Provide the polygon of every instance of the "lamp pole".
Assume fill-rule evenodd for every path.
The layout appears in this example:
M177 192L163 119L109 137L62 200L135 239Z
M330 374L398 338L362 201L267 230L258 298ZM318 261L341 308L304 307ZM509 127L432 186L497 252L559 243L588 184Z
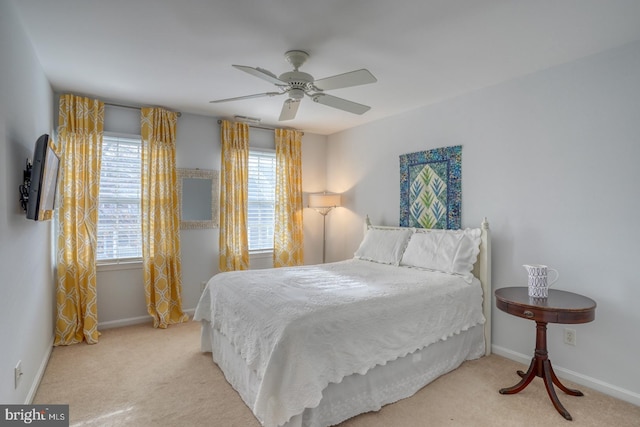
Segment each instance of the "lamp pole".
M309 195L309 207L315 210L323 216L323 251L322 262L325 263L326 259L326 216L333 208L340 205L341 198L340 194L323 192L324 193L315 193Z
M324 265L326 258L326 219L327 215L333 207L325 207L327 208L322 208L318 209L318 211L323 217L323 256L322 261Z

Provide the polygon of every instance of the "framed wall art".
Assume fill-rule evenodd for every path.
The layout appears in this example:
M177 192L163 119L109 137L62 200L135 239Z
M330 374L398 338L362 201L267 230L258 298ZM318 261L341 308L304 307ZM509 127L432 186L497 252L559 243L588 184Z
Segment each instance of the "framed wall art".
M400 155L400 226L425 228L458 229L461 225L461 162L462 146L452 146Z

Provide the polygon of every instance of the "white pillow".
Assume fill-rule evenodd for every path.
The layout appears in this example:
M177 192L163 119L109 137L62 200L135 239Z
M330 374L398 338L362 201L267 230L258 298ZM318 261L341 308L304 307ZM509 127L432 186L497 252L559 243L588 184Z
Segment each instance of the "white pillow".
M371 228L366 233L363 240L354 255L355 258L384 264L399 265L401 259L410 237L413 233L413 229L391 229L393 230Z
M467 229L463 230L431 230L427 232L417 232L412 235L399 265L422 268L439 271L450 274L462 275L470 282L472 276L471 272L478 256L481 237L481 229Z

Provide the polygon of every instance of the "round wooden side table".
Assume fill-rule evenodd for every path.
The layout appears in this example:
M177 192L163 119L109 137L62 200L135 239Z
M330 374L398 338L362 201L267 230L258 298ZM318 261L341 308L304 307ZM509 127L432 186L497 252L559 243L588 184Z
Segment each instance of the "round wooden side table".
M574 396L583 396L583 393L578 390L568 388L562 384L554 372L548 356L546 332L548 323L573 324L587 323L593 321L595 317L596 302L589 298L575 293L553 289L549 289L548 298L537 298L529 297L527 287L508 287L495 290L497 308L512 315L536 321L536 344L535 353L527 372L517 371L521 379L516 385L498 390L502 394L514 394L523 390L537 376L543 378L547 392L556 410L567 420L572 420L571 416L559 401L554 388L554 384L567 394Z

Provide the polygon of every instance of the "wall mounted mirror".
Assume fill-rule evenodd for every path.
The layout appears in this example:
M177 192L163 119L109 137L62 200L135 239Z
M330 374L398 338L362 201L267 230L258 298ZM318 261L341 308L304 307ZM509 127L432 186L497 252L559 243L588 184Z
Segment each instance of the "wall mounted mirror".
M218 221L218 171L213 170L193 169L182 169L178 168L178 186L180 218L180 229L194 229L215 228L219 226Z

